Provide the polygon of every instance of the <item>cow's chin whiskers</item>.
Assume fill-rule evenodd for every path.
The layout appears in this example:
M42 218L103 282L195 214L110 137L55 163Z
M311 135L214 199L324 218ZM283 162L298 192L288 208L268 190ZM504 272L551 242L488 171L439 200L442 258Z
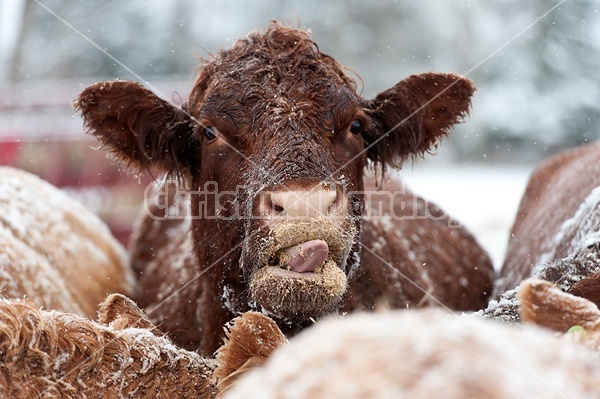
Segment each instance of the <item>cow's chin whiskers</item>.
M293 321L302 321L313 317L315 318L333 311L337 308L347 287L347 279L345 274L332 259L327 259L324 264L313 272L299 273L276 267L263 267L252 274L250 282L250 291L253 298L265 311L277 317Z
M267 236L254 242L252 246L244 249L249 256L244 258L252 262L244 266L249 273L250 295L256 305L276 317L296 322L306 321L310 318L316 318L336 310L347 288L346 262L357 234L357 229L354 223L349 219L343 223L337 223L324 217L317 217L306 220L294 221L283 221L269 231ZM281 259L282 250L316 240L325 241L328 254L323 264L304 272L295 271L290 267L286 267L285 259Z

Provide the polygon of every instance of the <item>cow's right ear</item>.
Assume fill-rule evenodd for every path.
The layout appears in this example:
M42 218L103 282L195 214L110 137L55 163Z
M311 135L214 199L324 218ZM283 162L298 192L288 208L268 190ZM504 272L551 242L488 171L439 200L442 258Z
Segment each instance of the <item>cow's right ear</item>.
M74 102L74 107L83 117L85 127L118 159L124 162L126 166L131 167L139 171L152 167L168 173L183 176L188 171L199 167L200 142L194 134L196 124L184 107L173 106L136 82L126 81L111 81L97 83L85 89Z

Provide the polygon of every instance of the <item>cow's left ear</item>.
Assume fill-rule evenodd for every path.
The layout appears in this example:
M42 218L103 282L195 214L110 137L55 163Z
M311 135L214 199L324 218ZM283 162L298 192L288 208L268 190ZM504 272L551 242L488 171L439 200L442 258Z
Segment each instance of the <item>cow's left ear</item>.
M420 155L435 148L443 136L448 134L452 126L461 121L468 115L471 102L471 97L475 90L471 81L458 75L437 73L424 73L411 76L401 81L393 87L379 94L375 98L365 103L365 110L373 119L372 127L363 133L365 144L368 148L367 157L375 162L399 167L409 155Z

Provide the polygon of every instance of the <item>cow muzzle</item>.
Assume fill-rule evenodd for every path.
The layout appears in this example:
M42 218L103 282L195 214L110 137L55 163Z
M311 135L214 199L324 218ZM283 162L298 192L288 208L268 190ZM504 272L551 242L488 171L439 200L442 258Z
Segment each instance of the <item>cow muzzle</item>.
M255 210L260 217L263 229L268 232L266 237L262 237L255 246L255 252L244 258L252 260L250 283L250 289L253 299L265 310L274 315L288 319L304 319L328 313L338 305L347 287L347 279L345 271L347 257L356 237L357 229L349 216L347 199L340 187L321 183L308 189L286 188L261 192L257 198Z

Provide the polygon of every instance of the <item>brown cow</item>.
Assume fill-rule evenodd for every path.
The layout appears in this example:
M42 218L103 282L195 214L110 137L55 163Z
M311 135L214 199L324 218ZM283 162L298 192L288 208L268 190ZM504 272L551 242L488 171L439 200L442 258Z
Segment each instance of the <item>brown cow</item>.
M157 168L187 182L188 191L175 192L166 185L149 205L135 236L132 261L139 278L138 303L177 341L188 348L199 346L206 355L217 348L223 337L221 326L237 313L252 309L263 310L276 319L284 332L290 336L316 318L337 310L373 309L379 302L400 308L436 303L456 309L478 309L486 304L494 274L489 258L471 235L433 205L411 194L395 181L376 192L372 176L363 181L368 160L381 169L379 183L383 183L384 165L399 166L408 157L422 154L434 148L453 125L467 116L474 88L471 81L453 74L427 73L409 77L369 101L359 97L343 66L317 48L306 32L273 24L263 33L252 33L202 66L187 103L179 109L135 82L119 81L98 83L86 89L75 101L88 129L118 158L136 169Z
M517 296L514 289L525 279L531 277L541 279L555 283L563 290L589 299L600 305L600 227L600 143L595 143L555 155L541 164L533 173L519 207L511 233L505 261L495 289L497 295L502 295L501 306L494 300L486 312L488 316L512 320L518 320Z

